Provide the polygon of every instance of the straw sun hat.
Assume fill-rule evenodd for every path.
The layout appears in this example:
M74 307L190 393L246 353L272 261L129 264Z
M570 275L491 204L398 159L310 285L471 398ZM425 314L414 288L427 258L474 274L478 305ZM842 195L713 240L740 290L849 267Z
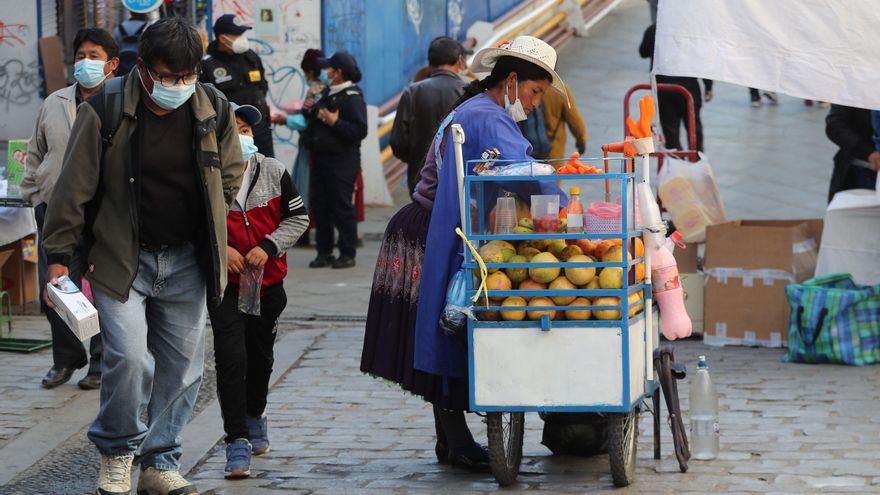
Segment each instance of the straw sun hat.
M504 42L499 47L485 48L476 53L471 66L471 70L476 73L491 72L499 57L510 56L530 62L546 70L552 77L551 86L562 95L568 104L568 99L563 82L555 70L557 55L554 49L547 43L537 38L529 36L519 36L508 42Z

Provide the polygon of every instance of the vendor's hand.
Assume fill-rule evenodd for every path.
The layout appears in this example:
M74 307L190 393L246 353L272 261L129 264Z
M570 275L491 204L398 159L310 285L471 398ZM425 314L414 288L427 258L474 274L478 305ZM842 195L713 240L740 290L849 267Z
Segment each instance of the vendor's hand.
M868 161L872 164L872 169L876 171L880 171L880 152L874 150L868 157Z
M69 271L67 266L60 264L49 264L47 268L46 280L53 285L58 285L58 279L63 276L69 275ZM43 300L47 307L54 309L55 305L49 297L49 291L45 290L43 293Z
M319 119L326 125L331 127L335 124L339 117L339 111L331 112L325 108L319 109L318 115Z
M269 257L267 253L260 247L256 246L248 252L246 256L246 260L249 265L256 268L262 268L267 262Z
M238 274L245 268L245 259L237 250L230 246L227 246L227 264L229 273Z
M579 154L582 156L585 154L586 148L586 143L580 143L576 145L576 148Z
M287 115L283 113L274 113L271 117L271 122L274 124L279 124L283 125L286 124L287 119Z
M705 102L709 102L713 99L714 95L714 94L713 90L709 90L705 92L704 99Z

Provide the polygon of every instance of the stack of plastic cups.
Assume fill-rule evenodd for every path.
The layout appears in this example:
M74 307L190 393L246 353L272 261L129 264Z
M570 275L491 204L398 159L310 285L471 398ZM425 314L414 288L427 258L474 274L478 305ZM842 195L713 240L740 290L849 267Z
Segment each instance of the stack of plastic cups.
M517 225L517 218L515 197L498 197L495 210L495 219L494 234L508 234L513 233L514 229Z

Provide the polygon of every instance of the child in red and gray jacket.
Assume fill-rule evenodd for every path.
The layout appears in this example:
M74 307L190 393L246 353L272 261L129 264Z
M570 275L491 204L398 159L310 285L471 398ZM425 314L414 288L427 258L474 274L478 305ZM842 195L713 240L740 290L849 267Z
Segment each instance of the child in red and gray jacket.
M254 145L252 127L263 118L254 106L232 104L246 167L239 193L227 216L228 243L227 247L229 280L221 305L209 310L213 332L218 391L227 443L225 478L248 478L251 454L258 455L269 451L267 419L264 413L274 358L273 350L278 318L288 302L282 282L287 273L287 251L307 229L309 220L303 201L285 167L278 160L258 154ZM263 269L258 315L242 313L239 309L240 276ZM243 288L241 297L247 297Z

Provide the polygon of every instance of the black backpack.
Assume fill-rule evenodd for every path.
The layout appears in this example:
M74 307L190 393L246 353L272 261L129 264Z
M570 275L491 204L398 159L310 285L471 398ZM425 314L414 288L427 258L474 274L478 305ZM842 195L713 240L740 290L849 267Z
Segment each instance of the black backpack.
M119 54L119 65L116 73L123 75L129 73L136 63L138 56L139 41L140 37L147 25L146 20L134 19L130 19L120 24L117 28L116 37L120 49Z

